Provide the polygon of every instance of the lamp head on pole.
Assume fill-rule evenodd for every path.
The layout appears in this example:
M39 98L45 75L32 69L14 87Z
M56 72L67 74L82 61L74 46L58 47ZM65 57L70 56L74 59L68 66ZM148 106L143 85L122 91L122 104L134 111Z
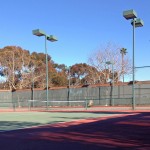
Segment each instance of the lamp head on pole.
M52 35L48 36L47 35L47 40L53 42L58 41L57 38Z
M46 35L45 32L39 29L35 29L37 30L32 30L33 35L40 36L45 36Z
M137 18L137 13L132 9L133 10L128 10L123 12L124 19L125 17L127 20Z
M113 66L114 63L110 61L107 61L106 64L108 65L112 64Z
M138 18L139 19L137 19L131 21L131 25L133 25L133 21L135 22L135 27L142 27L144 24L143 20Z
M52 35L48 36L48 34L47 36L45 32L39 29L35 29L37 30L32 30L32 34L38 36L45 36L47 40L53 42L57 41L57 38Z

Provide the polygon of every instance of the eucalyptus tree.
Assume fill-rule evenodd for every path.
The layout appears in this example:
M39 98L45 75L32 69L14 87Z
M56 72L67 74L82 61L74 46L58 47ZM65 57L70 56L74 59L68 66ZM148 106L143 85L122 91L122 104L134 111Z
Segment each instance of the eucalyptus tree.
M74 64L76 65L71 66L70 70L71 78L71 82L73 85L86 84L84 83L88 84L86 83L90 84L94 84L92 83L96 81L95 77L97 73L98 73L96 68L85 63L77 63L79 64Z
M44 78L43 78L45 70L44 67L45 67L43 57L41 57L45 54L40 54L34 55L33 53L32 56L28 50L25 50L20 47L14 46L7 46L1 49L0 50L0 61L3 75L6 80L6 83L8 83L9 89L17 89L30 88L33 81L33 80L37 83L39 83L40 79L42 84L43 82ZM41 86L42 85L38 84L36 84Z
M9 84L9 88L12 89L16 89L19 85L19 88L22 88L24 80L24 67L28 65L30 61L30 55L29 51L25 50L24 51L21 47L11 46L7 46L0 50L0 59L1 65L3 68L3 73L6 80Z

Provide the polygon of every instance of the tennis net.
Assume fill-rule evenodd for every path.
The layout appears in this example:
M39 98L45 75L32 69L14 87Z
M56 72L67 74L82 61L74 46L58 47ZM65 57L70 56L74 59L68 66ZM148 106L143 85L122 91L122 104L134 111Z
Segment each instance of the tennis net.
M64 101L60 100L51 101L49 100L50 101L44 100L45 101L37 100L28 100L29 105L29 109L31 110L36 109L43 109L58 108L85 108L86 110L87 106L87 101L85 100L76 100L78 101L74 100L69 100L71 101L63 100Z

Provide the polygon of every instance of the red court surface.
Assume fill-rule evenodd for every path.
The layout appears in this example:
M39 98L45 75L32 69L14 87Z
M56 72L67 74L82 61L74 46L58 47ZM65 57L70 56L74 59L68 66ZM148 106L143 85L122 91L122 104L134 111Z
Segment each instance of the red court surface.
M109 150L113 149L120 150L150 150L150 112L138 112L134 112L123 114L115 116L92 119L81 120L64 123L60 123L31 128L18 130L14 131L0 132L0 149L3 150Z

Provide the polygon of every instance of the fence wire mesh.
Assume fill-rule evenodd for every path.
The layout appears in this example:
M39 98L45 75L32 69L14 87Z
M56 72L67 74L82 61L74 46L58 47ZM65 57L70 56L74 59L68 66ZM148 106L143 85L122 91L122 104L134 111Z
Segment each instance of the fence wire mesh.
M102 87L93 87L75 88L65 89L49 90L48 95L49 98L47 102L46 97L46 90L22 91L8 92L0 92L0 108L11 108L15 109L20 108L27 108L29 109L39 107L37 108L46 109L48 106L49 108L56 107L88 107L91 102L93 107L94 106L111 106L112 104L112 99L113 101L113 106L132 106L132 85L124 85L126 86ZM136 84L135 87L135 95L136 105L139 106L150 106L150 83L148 84Z

